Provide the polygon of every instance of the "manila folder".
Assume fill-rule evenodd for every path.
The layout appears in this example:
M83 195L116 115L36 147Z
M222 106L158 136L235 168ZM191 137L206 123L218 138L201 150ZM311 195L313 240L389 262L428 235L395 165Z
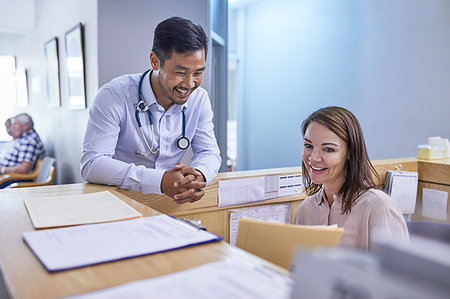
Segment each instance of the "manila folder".
M305 248L328 247L337 246L343 232L343 228L338 228L315 226L308 226L277 223L256 220L245 218L241 218L239 222L238 232L236 246L278 265L288 269L290 265L291 258L296 250L301 247Z

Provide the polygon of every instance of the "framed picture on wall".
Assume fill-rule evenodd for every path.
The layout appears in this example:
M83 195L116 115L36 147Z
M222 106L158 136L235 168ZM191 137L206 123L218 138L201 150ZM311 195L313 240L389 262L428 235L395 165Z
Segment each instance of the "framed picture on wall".
M70 109L86 109L85 85L84 62L84 52L83 29L82 24L79 23L68 31L65 35L66 63L67 88L68 92L69 106Z
M58 39L55 37L45 43L44 47L45 57L46 88L47 98L47 105L50 107L60 107L60 89L59 72L58 49Z

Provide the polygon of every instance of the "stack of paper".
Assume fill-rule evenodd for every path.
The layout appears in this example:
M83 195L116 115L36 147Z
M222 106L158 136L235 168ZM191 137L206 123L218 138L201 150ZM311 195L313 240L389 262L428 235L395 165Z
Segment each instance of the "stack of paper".
M390 170L386 172L386 177L384 190L395 202L399 208L402 214L413 214L415 211L417 193L418 179L418 172L394 171Z

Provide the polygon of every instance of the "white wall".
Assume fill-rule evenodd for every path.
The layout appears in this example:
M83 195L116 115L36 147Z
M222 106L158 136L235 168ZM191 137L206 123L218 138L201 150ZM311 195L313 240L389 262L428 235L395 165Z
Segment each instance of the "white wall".
M367 135L367 144L370 152L374 158L385 158L417 155L417 145L427 143L427 136L438 136L450 138L450 0L397 0L395 1L383 1L379 3L372 1L361 6L358 11L361 15L359 38L359 50L358 65L359 89L357 111Z
M100 86L108 82L115 77L124 74L142 72L150 68L149 57L152 47L154 29L159 22L169 17L176 16L187 18L201 25L209 37L210 20L209 22L209 0L192 0L188 1L178 0L167 0L163 1L153 0L149 1L141 0L99 0L99 16L98 20L99 34L99 82ZM209 70L207 69L202 86L208 87L209 81Z
M14 38L0 37L2 41L6 41L9 45L3 54L15 55L17 64L27 69L30 105L23 108L17 108L15 112L27 112L33 117L36 129L44 142L48 155L55 157L57 162L57 183L70 183L82 181L79 169L79 160L81 152L81 146L84 135L84 129L88 114L87 110L69 110L68 105L65 59L64 34L80 21L85 27L85 49L86 89L87 99L91 98L95 95L98 86L97 55L97 2L90 0L36 0L35 5L35 27L32 34ZM61 101L61 107L53 108L48 108L46 102L44 51L44 43L57 36L59 44L59 58ZM39 93L31 92L33 82L39 82Z
M0 31L20 33L32 33L34 29L35 25L35 21L34 6L35 0L0 0Z
M237 16L245 18L246 31L239 33L246 46L240 52L239 63L243 63L245 75L240 87L242 91L239 105L243 108L238 111L238 170L300 165L302 141L300 125L309 114L318 108L330 105L344 106L356 114L363 128L371 159L416 156L417 145L427 142L427 136L450 137L450 2L446 0L397 0L389 1L369 0L365 1L345 0L338 1L322 0L267 0L251 4Z

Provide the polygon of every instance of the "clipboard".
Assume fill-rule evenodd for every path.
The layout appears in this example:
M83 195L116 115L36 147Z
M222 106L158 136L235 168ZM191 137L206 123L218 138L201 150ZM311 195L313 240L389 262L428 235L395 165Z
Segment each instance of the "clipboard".
M76 268L140 256L188 247L206 243L219 241L223 238L203 230L195 229L167 215L153 216L121 221L42 230L23 233L23 239L36 256L49 272Z

